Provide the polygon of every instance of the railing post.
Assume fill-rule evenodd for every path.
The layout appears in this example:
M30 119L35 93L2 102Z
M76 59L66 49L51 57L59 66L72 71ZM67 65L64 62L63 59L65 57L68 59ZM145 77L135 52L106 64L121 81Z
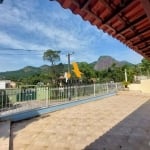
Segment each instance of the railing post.
M77 87L78 86L73 87L75 88L75 98L77 99L78 98Z
M118 91L118 84L116 83L115 87L116 85L116 91Z
M95 95L95 82L94 84L94 97Z
M106 88L108 94L109 92L109 90L108 83L106 83Z
M46 89L46 93L45 91L46 97L46 107L48 107L48 95L49 89L47 85Z

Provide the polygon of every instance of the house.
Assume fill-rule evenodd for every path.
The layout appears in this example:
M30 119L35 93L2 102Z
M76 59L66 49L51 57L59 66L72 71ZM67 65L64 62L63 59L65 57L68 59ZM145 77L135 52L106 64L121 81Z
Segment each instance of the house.
M16 83L10 80L0 80L0 89L13 88L17 87L16 86Z

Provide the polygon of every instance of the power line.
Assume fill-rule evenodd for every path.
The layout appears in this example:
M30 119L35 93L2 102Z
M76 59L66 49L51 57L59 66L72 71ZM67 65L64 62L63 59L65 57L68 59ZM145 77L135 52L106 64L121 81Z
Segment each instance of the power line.
M2 52L4 53L0 53L0 56L5 55L41 55L43 54L33 53L35 54L31 53L21 53L22 52L43 52L43 50L37 49L26 49L16 48L4 47L0 47L0 52ZM19 51L20 53L18 53ZM5 52L6 51L8 52Z
M15 48L11 48L7 47L7 48L0 47L0 50L6 50L10 51L8 50L13 51L45 51L41 49L27 49Z
M0 47L0 52L4 52L2 53L0 53L0 55L42 55L42 53L43 52L47 51L46 50L46 48L42 50L43 49L30 49L16 48L4 47ZM41 54L38 53L34 54L36 53L32 54L34 53L29 53L23 54L25 53L20 53L18 54L18 52L41 52L41 53ZM63 50L61 52L62 55L66 55L66 53L70 54L68 53L70 52ZM72 54L74 53L73 51ZM8 52L5 52L6 51Z
M17 54L5 53L0 53L0 57L2 55L43 55L41 54Z

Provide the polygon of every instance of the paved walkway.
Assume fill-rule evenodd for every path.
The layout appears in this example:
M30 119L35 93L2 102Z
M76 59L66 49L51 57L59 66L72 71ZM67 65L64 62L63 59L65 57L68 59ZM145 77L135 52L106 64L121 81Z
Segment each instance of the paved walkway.
M0 150L9 150L9 144L10 130L10 121L3 121L5 122L0 122Z
M82 149L91 150L149 150L150 148L150 99L149 101L150 96L128 92L123 92L118 95L101 100L84 104L70 108L45 115L44 116L16 123L13 124L13 146L14 150L80 150Z

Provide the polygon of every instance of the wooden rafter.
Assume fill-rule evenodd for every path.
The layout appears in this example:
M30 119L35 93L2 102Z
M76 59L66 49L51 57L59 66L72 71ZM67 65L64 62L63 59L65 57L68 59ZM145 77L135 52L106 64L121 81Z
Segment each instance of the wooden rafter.
M145 38L139 41L140 42L136 42L132 45L134 46L141 45L139 44L150 42L150 38L148 37L146 38Z
M123 28L119 31L118 30L117 34L120 34L130 28L136 25L145 19L146 19L147 15L146 17L146 14L143 15L132 22Z
M146 27L143 31L137 33L133 36L127 39L128 40L126 41L131 40L149 31L150 31L150 25L147 29Z
M80 9L84 9L85 8L89 5L90 1L91 0L83 0L85 1L81 4L80 5Z
M121 12L125 9L127 9L125 8L133 2L132 0L127 0L126 5L125 6L116 8L116 10L111 14L113 15L110 15L107 19L103 21L103 24L105 24L109 22L109 21L115 17Z
M140 0L147 15L150 21L150 0Z

